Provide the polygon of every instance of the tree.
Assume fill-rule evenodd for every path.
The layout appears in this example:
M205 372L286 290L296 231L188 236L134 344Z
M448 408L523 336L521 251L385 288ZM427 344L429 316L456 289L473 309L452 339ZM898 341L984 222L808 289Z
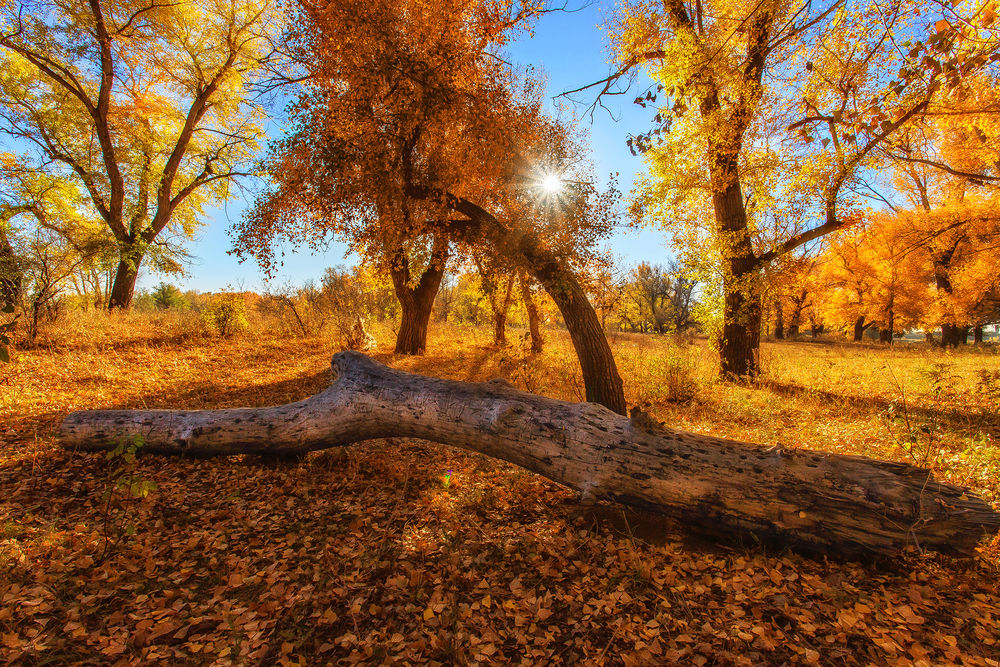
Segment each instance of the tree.
M493 328L493 336L494 344L498 347L506 347L508 343L506 332L507 317L513 302L515 284L517 277L516 273L509 271L505 272L500 268L487 261L478 258L476 262L480 284L480 288L489 305Z
M1000 125L1000 98L988 79L977 77L955 90L949 105L900 136L886 150L893 162L897 187L910 207L898 213L902 232L912 248L919 248L932 266L936 292L935 315L942 332L941 344L952 347L965 342L964 330L977 321L976 309L995 283L987 266L1000 238L1000 216L995 212L1000 196L1000 147L996 144ZM993 113L981 111L993 106Z
M440 235L433 235L429 255L423 259L416 253L406 251L406 246L419 247L418 242L401 243L392 257L389 271L401 312L400 324L397 334L395 353L412 355L423 354L426 349L428 330L434 302L443 278L449 253L449 241ZM419 263L424 264L415 277L411 267Z
M271 42L281 16L273 2L249 3L239 0L187 0L165 3L155 0L128 2L31 0L4 4L0 18L0 115L3 131L32 152L32 169L74 181L87 193L93 217L101 219L113 236L119 260L108 302L109 308L129 308L141 263L163 256L162 231L191 235L206 203L226 198L235 180L250 173L247 165L264 133L264 110L254 88L264 76L264 67L277 61Z
M891 345L895 331L923 325L928 315L927 305L933 301L927 287L932 280L932 273L916 252L908 236L909 228L907 221L890 212L868 212L864 226L834 234L821 260L818 283L825 286L819 289L820 308L829 317L852 327L854 341L861 341L865 328L878 327L880 341Z
M854 221L851 189L877 158L877 149L908 123L928 112L943 86L988 64L979 45L971 45L960 55L954 36L936 25L927 40L906 50L896 37L919 34L912 17L925 21L935 8L903 0L888 5L837 0L821 3L764 2L735 7L725 2L689 3L667 0L662 3L637 3L624 7L613 27L619 68L601 83L605 93L638 67L645 66L657 82L656 90L636 99L643 104L659 104L658 127L629 141L634 150L646 152L652 174L640 188L635 209L642 220L673 225L700 225L720 263L724 304L719 345L723 376L748 377L757 373L762 291L761 272L770 262ZM781 223L768 229L768 217ZM802 193L810 194L801 208Z
M395 317L398 311L398 303L394 298L392 286L385 276L378 273L370 265L358 264L349 269L344 267L327 267L321 280L323 294L331 309L337 312L348 314L353 318L359 316L381 322Z
M41 321L56 314L56 298L64 291L71 276L80 269L90 269L102 263L108 246L106 229L81 212L86 210L85 197L73 181L28 169L22 160L11 154L1 154L0 159L0 301L19 307L26 318L28 340L35 339Z
M541 328L541 318L532 282L522 269L518 275L522 303L525 309L530 339L530 351L533 355L543 352L545 340Z
M995 202L974 202L971 197L964 197L959 201L947 201L930 211L920 209L903 211L898 214L901 238L905 242L910 253L919 252L933 281L935 291L925 310L927 326L941 326L941 345L953 347L965 342L968 329L979 321L977 310L979 304L986 302L996 285L995 255L1000 233L1000 219L995 212Z
M581 363L588 399L625 412L621 379L599 321L575 272L598 236L611 230L611 196L601 197L573 167L579 158L579 143L572 129L542 114L537 82L518 78L497 53L516 31L526 29L540 6L507 2L364 2L337 0L318 6L300 4L291 43L308 70L308 78L292 109L293 133L273 145L267 166L275 186L260 197L253 212L235 228L238 253L255 256L265 269L273 266L274 241L279 238L319 245L335 235L378 266L403 266L392 259L402 246L429 248L446 240L468 250L485 248L529 272L551 296L561 311ZM538 185L547 172L563 175L561 191L543 196Z
M184 298L179 288L172 284L160 282L154 290L152 294L152 300L157 309L163 310L181 307L185 304Z
M296 403L273 407L212 410L88 411L69 414L60 428L63 447L108 450L141 434L146 452L208 456L241 454L301 456L313 450L337 447L372 438L415 437L476 451L511 462L580 491L584 499L617 501L674 519L696 532L730 543L766 542L810 551L849 555L894 555L909 545L972 557L980 540L1000 530L1000 514L969 490L932 480L928 471L905 464L798 449L772 449L670 429L635 408L630 419L591 403L570 403L520 391L502 382L470 383L423 377L388 368L356 352L341 352L332 359L333 384L321 393Z

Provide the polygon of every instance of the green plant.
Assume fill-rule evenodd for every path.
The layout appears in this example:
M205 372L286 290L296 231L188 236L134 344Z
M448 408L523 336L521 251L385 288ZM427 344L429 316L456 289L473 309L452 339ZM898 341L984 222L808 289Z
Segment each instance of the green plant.
M917 373L927 379L931 385L932 394L936 400L953 392L955 377L951 372L952 364L943 362L934 362L926 366L917 369Z
M952 365L944 362L934 362L926 366L916 369L917 374L929 380L931 401L922 416L910 409L905 389L887 363L885 367L897 388L899 397L890 401L886 414L890 433L897 446L904 451L914 464L923 467L933 466L942 472L947 470L949 463L948 453L943 438L947 431L939 415L945 412L947 401L958 394L957 382L960 378L951 373Z
M884 367L895 385L899 396L890 401L885 413L889 433L897 447L907 454L916 465L925 466L934 451L934 432L929 425L920 423L911 413L905 387L897 378L891 367L887 362ZM921 446L921 432L927 435L926 446Z
M1000 370L995 370L979 369L977 374L978 376L976 388L976 392L983 403L994 408L1000 405Z
M108 473L102 498L104 504L102 533L105 543L97 561L102 562L115 552L125 538L135 535L136 531L135 519L139 503L157 489L156 483L145 478L135 470L136 455L145 444L144 438L140 434L119 443L115 449L105 454L108 465Z
M161 282L153 291L151 295L154 304L156 308L162 310L182 307L186 304L184 298L179 288L171 284Z

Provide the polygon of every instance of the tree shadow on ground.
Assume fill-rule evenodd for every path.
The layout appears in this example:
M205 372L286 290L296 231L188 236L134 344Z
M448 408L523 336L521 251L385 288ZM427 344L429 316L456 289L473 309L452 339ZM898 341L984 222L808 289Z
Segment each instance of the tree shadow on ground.
M984 409L960 409L938 408L916 405L906 405L906 411L910 417L920 421L937 423L957 431L984 430L994 434L1000 433L1000 414ZM780 396L794 398L812 398L818 402L838 404L867 411L871 413L886 413L893 402L880 397L853 395L806 387L792 383L769 380L761 380L758 386ZM901 408L895 406L897 413L901 412Z
M513 358L517 353L514 348L501 348L491 345L486 345L458 351L451 350L425 354L417 357L406 357L390 353L372 354L372 358L391 367L398 367L401 360L410 359L403 370L425 375L468 382L478 382L490 380L501 374L500 364L504 359Z

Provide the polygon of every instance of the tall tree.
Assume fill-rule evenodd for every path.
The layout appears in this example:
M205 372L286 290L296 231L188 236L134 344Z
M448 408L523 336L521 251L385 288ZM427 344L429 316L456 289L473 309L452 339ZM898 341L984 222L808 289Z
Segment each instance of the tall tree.
M39 303L46 302L64 287L60 283L75 271L100 267L107 259L109 232L98 221L87 215L86 197L73 179L58 177L32 169L18 156L4 152L0 157L0 299L37 313ZM29 313L29 321L37 323L37 317Z
M91 209L113 234L118 253L118 264L108 303L109 308L129 308L141 263L161 244L159 236L168 228L178 234L192 234L205 204L226 197L234 180L249 174L247 165L264 133L264 112L254 88L277 58L272 42L281 15L273 1L217 0L129 0L112 3L101 0L31 0L4 4L0 14L0 129L34 154L34 169L74 179L89 196Z
M773 0L739 6L722 0L690 4L680 0L630 3L620 13L614 28L619 69L602 82L605 93L637 68L645 66L658 85L637 102L659 105L659 127L630 141L635 149L648 152L652 175L640 190L637 211L644 220L674 225L689 221L703 225L721 264L724 306L720 339L721 374L743 378L757 373L761 322L761 272L770 262L850 223L856 217L843 208L853 200L852 187L874 162L878 151L896 132L930 109L937 93L958 75L987 65L979 46L970 46L965 55L978 54L965 63L955 51L956 38L942 25L933 26L929 38L908 49L901 42L924 33L915 20L926 22L938 10L914 0L898 0L888 5L861 0L833 0L821 3ZM774 202L784 202L778 234L762 234ZM813 196L803 211L792 205L804 191Z
M891 344L894 331L924 325L928 315L928 304L934 300L927 290L933 276L927 264L919 254L909 238L909 222L892 212L869 212L865 217L865 225L834 233L821 259L817 284L817 308L832 320L852 328L854 341L862 341L864 329L878 327L880 341Z
M317 245L334 234L371 260L388 265L391 253L402 245L441 236L466 249L487 249L531 273L559 306L581 363L588 400L625 412L621 380L604 333L575 272L596 237L610 229L609 198L602 198L572 171L580 153L574 132L542 115L537 82L519 79L499 54L513 34L528 27L541 5L510 2L463 2L330 0L319 4L301 3L290 44L307 70L302 92L292 107L293 133L273 146L267 169L276 183L235 231L238 252L255 255L264 268L273 267L274 240L281 237ZM544 175L559 172L564 176L560 187L540 188Z
M530 350L532 354L542 353L545 340L541 328L541 318L532 283L523 270L518 273L521 300L525 309L530 339Z
M412 355L423 354L426 349L428 329L434 303L444 275L449 249L449 241L441 235L435 235L431 240L429 253L408 252L406 246L414 247L415 243L401 244L391 258L389 270L397 299L400 305L401 316L394 353ZM416 277L410 269L418 263L421 269Z
M931 265L937 296L934 310L943 346L955 346L965 341L964 329L976 322L976 304L990 291L993 281L978 279L984 259L990 257L1000 242L1000 216L996 212L1000 194L1000 94L996 90L996 79L981 75L960 81L944 105L898 136L885 150L893 164L897 188L908 204L908 209L899 213L903 233L913 248L918 248ZM974 281L967 280L969 275L978 276Z

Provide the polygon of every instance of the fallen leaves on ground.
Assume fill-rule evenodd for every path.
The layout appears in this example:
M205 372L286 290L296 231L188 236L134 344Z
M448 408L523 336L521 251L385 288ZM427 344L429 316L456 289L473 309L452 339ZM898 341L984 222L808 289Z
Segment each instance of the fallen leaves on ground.
M104 561L108 514L120 519L121 507L104 502L108 471L105 455L60 451L53 437L66 406L47 412L10 412L13 436L6 436L0 458L0 663L330 664L475 664L756 665L761 664L1000 665L1000 594L990 565L916 556L887 563L861 564L763 552L751 546L731 551L688 542L670 529L647 541L638 518L613 507L582 508L575 494L513 466L445 447L396 438L317 454L292 463L239 457L215 461L140 456L133 472L157 484L157 490L135 504L128 520L135 528ZM327 353L318 347L291 359L255 357L257 377L244 369L228 373L224 347L211 358L172 357L177 377L141 378L121 402L192 407L277 402L311 393L326 382L315 363ZM76 382L88 362L70 361L55 375L39 365L25 394L49 383L62 389L61 406L107 405L99 392L124 394L114 384L135 371L134 361L86 371L105 380Z

